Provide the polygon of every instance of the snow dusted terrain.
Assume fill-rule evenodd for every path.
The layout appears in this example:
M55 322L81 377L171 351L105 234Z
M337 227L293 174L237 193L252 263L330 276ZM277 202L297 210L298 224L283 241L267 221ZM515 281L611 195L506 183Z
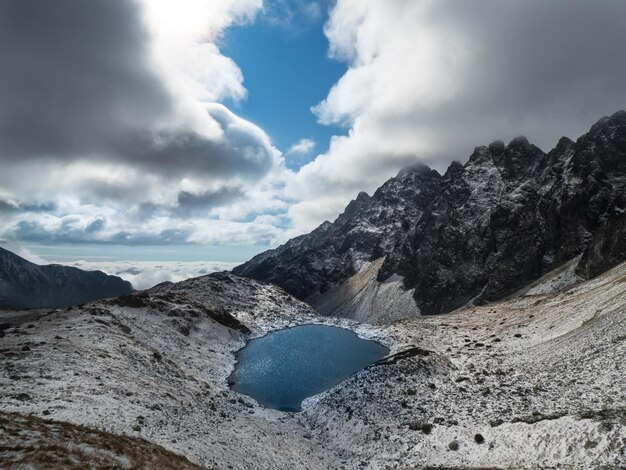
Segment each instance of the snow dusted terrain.
M160 285L148 291L68 309L0 313L0 411L85 425L98 430L145 439L205 467L246 469L425 468L624 468L626 464L626 263L598 277L554 292L558 272L545 280L554 287L533 286L526 294L495 304L459 310L447 315L422 317L376 326L323 316L277 287L225 273ZM377 339L391 349L390 355L334 388L303 402L303 413L286 413L262 408L250 398L231 391L226 381L236 362L234 354L247 340L272 330L308 323L324 323L352 329L364 338ZM8 428L0 425L0 462L8 456Z
M373 468L437 465L459 467L536 468L625 468L626 461L626 263L600 277L562 292L525 296L502 303L462 310L444 316L424 317L391 325L383 331L385 340L392 339L393 349L398 351L414 349L414 356L375 366L332 391L316 398L309 411L318 439L329 443L349 461L363 461Z
M384 324L398 320L415 317L420 313L413 299L414 289L405 290L402 276L395 275L381 282L377 280L377 275L384 262L385 256L372 262L363 262L359 272L322 294L312 296L306 300L321 314L353 319L372 324Z

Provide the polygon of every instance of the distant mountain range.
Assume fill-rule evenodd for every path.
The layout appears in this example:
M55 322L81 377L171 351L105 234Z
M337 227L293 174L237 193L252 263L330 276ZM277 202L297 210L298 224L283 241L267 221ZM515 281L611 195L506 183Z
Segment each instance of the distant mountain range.
M120 296L132 292L133 288L131 284L116 276L110 276L100 271L84 271L74 267L70 267L53 264L41 266L30 262L5 249L0 248L0 309L26 309L64 307L71 305L81 304L98 299Z
M333 223L325 222L311 233L293 239L278 248L265 252L234 269L234 273L277 284L300 299L304 299L324 313L369 320L390 320L422 314L439 314L470 304L482 304L508 296L545 274L571 261L570 277L573 281L596 276L626 258L626 112L621 111L600 120L575 142L565 137L547 154L520 136L506 145L500 141L476 148L465 165L454 161L443 175L421 164L407 169L385 183L371 196L361 192Z

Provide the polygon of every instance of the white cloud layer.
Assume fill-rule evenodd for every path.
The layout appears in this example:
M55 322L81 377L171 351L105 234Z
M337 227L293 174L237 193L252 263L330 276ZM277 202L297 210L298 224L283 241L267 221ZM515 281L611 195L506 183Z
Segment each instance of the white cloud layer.
M525 134L534 143L547 149L562 135L577 137L599 118L626 106L626 33L626 1L591 2L587 0L336 0L325 28L331 56L348 64L348 70L313 110L321 123L345 125L346 135L332 137L328 150L294 173L284 167L284 159L264 130L229 111L220 101L245 99L247 93L239 66L219 50L219 39L231 25L254 21L260 14L272 24L309 28L332 2L293 0L92 0L83 3L72 0L5 0L0 3L0 53L4 73L0 73L0 240L40 243L73 243L270 245L335 218L359 191L372 191L404 166L420 160L442 171L452 159L465 160L475 145ZM292 159L314 152L315 142L303 138L287 152Z
M85 270L99 270L111 275L116 275L128 281L138 290L147 289L165 281L175 282L212 273L231 269L241 263L219 262L199 262L151 261L117 261L105 262L80 260L63 264L76 267Z

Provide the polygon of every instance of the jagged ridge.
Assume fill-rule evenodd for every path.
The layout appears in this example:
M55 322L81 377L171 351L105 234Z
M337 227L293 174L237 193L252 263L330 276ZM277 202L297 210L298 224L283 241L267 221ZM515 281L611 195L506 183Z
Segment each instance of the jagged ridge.
M454 161L443 176L423 165L404 170L381 186L372 197L362 192L333 223L326 222L309 234L291 240L281 247L261 254L235 269L235 273L275 283L301 299L311 299L337 286L358 272L364 263L385 257L377 281L384 281L394 274L403 276L405 289L414 289L414 298L422 315L448 312L469 302L479 304L503 298L578 255L583 255L577 270L578 274L588 277L596 275L623 260L626 255L623 242L626 200L626 112L621 111L599 121L575 142L563 136L555 148L546 154L522 136L505 145L500 141L476 148L465 165Z

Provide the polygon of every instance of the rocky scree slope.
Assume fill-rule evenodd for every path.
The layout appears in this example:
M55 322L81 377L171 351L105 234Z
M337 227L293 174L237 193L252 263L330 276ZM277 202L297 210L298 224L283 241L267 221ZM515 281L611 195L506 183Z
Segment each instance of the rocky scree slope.
M116 276L110 276L100 271L84 271L74 267L55 265L37 265L26 260L5 249L0 248L0 309L14 309L53 308L81 304L98 299L118 296L130 293L133 289L131 284Z
M307 468L309 460L318 468L332 468L332 463L323 449L313 447L300 417L262 408L249 398L231 391L227 381L235 363L235 352L244 346L247 340L272 330L308 323L322 322L353 328L353 324L344 320L320 317L307 305L297 300L278 287L231 275L218 273L177 283L163 283L149 290L67 309L0 312L0 411L36 416L83 425L115 435L128 435L148 440L208 468L260 469L275 468ZM7 439L0 430L0 459Z
M359 461L366 468L490 468L523 469L553 468L574 469L626 469L626 407L624 358L626 354L626 262L597 277L560 292L534 293L549 290L542 287L553 283L560 273L547 275L527 293L508 301L458 310L447 315L423 316L381 327L381 335L392 343L392 355L327 392L310 399L306 411L313 430L312 437L353 466Z
M626 352L626 262L594 279L556 293L544 288L558 281L563 271L552 272L514 300L437 316L420 317L384 326L363 325L344 319L321 316L277 287L228 274L215 274L70 309L11 312L0 312L0 460L31 455L12 452L15 447L65 436L78 445L58 451L73 458L91 450L98 461L109 458L110 467L123 467L124 456L146 458L146 440L188 458L193 464L222 469L301 469L500 468L504 469L571 468L621 469L626 465L626 409L624 359ZM363 338L376 339L390 348L390 355L328 391L304 401L302 413L285 413L260 407L252 398L230 391L227 381L235 364L235 354L249 339L273 330L308 323L322 323L353 329ZM75 426L59 427L59 421L90 427L76 434ZM100 448L111 443L113 455L106 456ZM17 427L20 435L7 434ZM56 422L42 422L31 415ZM12 423L2 424L6 415Z
M370 197L362 192L333 223L326 222L309 234L298 237L275 249L263 253L233 270L238 274L275 283L301 299L309 300L315 307L319 298L332 294L343 302L322 302L322 313L333 314L350 309L350 295L334 295L352 276L384 257L374 281L379 284L400 279L404 289L410 289L420 314L436 314L450 311L468 304L478 305L504 298L546 273L582 254L576 274L590 279L626 258L626 112L621 111L599 121L575 142L565 137L547 154L520 136L506 145L499 141L476 148L465 165L454 161L443 176L422 165L406 169L383 185Z

